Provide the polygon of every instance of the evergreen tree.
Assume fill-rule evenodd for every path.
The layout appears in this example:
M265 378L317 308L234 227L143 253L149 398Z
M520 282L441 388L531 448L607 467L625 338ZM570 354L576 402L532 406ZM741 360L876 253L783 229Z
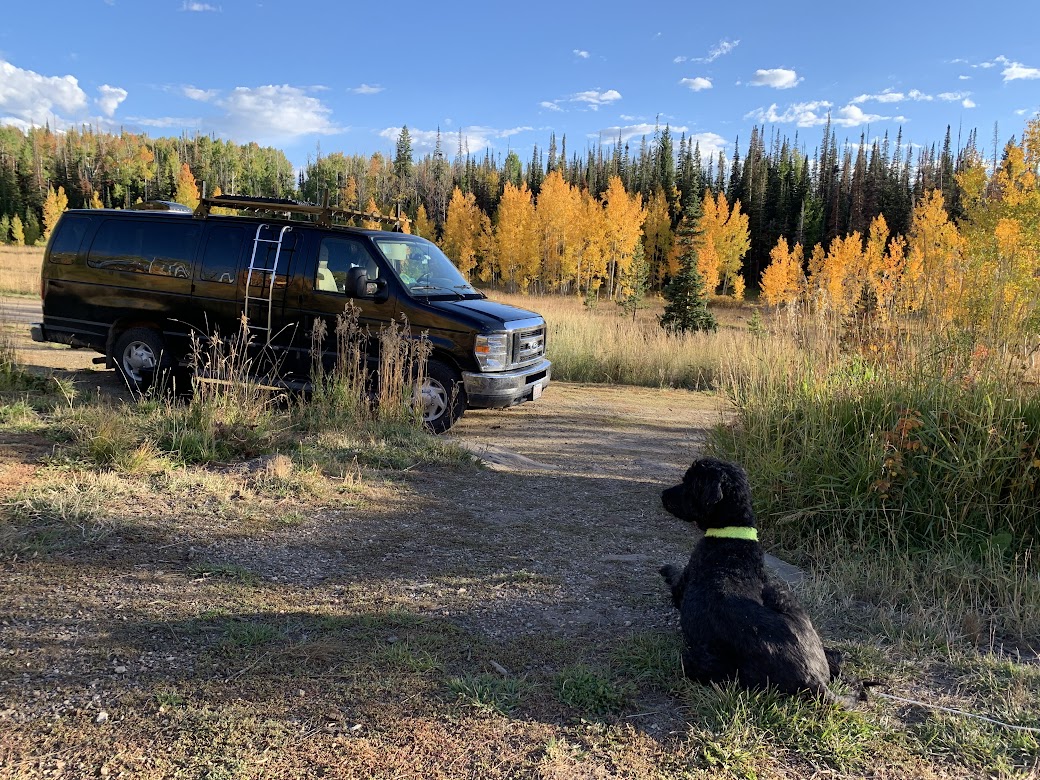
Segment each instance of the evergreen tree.
M35 246L41 235L41 229L38 217L33 209L27 208L23 225L24 227L24 235L23 239L26 246Z
M678 251L679 270L666 287L663 294L667 302L663 315L659 319L660 326L671 333L679 334L700 331L715 332L718 327L717 320L707 307L707 293L702 275L698 269L698 239L701 232L698 226L701 216L699 203L693 200L684 214L675 238Z
M393 165L395 180L395 195L398 202L403 202L403 207L411 212L416 201L415 184L413 174L413 154L410 136L407 126L403 125L397 140L395 157Z
M0 217L0 244L6 244L10 243L11 237L11 219L5 214Z

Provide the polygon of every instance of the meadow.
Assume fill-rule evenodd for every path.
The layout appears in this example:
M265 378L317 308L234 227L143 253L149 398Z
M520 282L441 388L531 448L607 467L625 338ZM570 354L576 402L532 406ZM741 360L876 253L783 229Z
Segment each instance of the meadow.
M544 495L589 489L549 475L536 482L477 470L464 450L422 432L391 387L384 413L374 413L350 395L356 376L331 376L308 403L295 403L247 382L210 385L189 404L154 396L130 401L78 396L73 386L22 371L8 328L0 342L0 430L11 475L33 475L0 497L0 558L8 574L12 656L0 665L3 682L64 668L63 703L27 692L9 710L13 739L0 761L0 777L73 776L81 770L118 776L252 777L322 766L330 776L455 776L494 777L1033 777L1040 769L1040 568L1037 537L1040 488L1040 407L1028 354L977 349L917 326L889 349L847 322L718 298L711 304L721 324L718 333L669 336L656 324L663 302L652 299L632 318L613 303L492 293L492 297L545 315L555 381L667 388L710 394L731 409L730 422L709 431L705 452L741 462L749 472L768 549L809 574L800 594L857 679L879 679L914 694L911 704L876 699L853 712L729 688L702 688L682 680L673 632L646 629L589 650L586 636L553 630L513 643L481 635L468 622L418 614L438 599L457 615L510 594L533 604L553 604L563 575L535 554L508 574L484 571L484 552L507 533L553 547L561 568L587 543L585 526L544 522ZM395 557L372 558L371 584L315 585L305 567L375 539L415 545L415 560L431 560L414 586L394 589L379 566L395 567ZM135 713L110 732L90 697L114 686L131 661L153 670L121 695ZM0 248L4 294L32 294L40 252ZM508 497L507 510L528 519L514 529L455 512L475 490ZM54 593L75 591L77 604L105 640L78 645ZM471 660L484 655L503 669L529 663L523 675L472 671ZM626 609L654 611L634 585L615 596ZM397 526L430 501L429 528ZM238 377L233 353L207 358ZM170 759L147 756L146 744L162 744ZM638 727L648 712L661 731ZM113 681L90 687L100 668ZM175 525L158 518L178 506ZM230 563L212 551L236 549ZM9 453L27 447L24 463Z

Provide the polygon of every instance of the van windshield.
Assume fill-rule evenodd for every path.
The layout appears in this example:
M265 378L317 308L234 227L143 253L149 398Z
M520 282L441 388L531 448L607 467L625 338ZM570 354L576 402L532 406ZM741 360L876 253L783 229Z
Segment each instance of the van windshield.
M375 238L375 242L397 276L412 294L423 296L447 295L464 296L481 294L469 284L454 264L435 244L419 237L403 234L399 236Z

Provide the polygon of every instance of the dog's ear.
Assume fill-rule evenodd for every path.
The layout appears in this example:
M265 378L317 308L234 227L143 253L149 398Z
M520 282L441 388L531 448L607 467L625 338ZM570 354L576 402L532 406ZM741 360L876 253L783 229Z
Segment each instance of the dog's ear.
M695 465L687 472L685 481L688 500L695 505L701 506L706 508L718 503L723 499L726 476L722 470L710 464L702 462Z

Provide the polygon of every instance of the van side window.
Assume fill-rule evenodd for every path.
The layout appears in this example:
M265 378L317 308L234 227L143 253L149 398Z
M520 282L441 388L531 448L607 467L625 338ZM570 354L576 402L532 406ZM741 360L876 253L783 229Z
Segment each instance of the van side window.
M191 264L201 231L200 225L191 221L159 223L131 220L106 220L99 229L88 255L88 265L95 268L185 278L191 278Z
M360 240L348 237L327 237L322 239L319 251L319 257L315 280L314 289L329 292L344 292L347 272L350 268L359 267L366 268L369 279L375 280L379 274L379 268Z
M214 226L209 231L198 277L202 281L206 281L231 284L235 282L245 237L243 228L236 226Z
M83 238L90 223L89 219L84 217L66 216L60 220L50 245L50 262L61 264L72 264L77 254Z

